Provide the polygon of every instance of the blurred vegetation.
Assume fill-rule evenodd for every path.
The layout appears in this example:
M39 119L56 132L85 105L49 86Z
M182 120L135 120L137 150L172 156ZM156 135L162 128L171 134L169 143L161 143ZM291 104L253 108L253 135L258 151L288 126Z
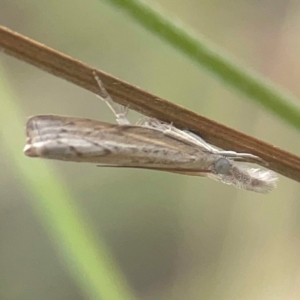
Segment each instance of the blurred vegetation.
M114 122L113 117L103 103L91 94L10 57L2 55L1 97L1 140L0 157L1 171L0 208L0 266L1 272L0 299L85 299L102 295L103 299L121 299L134 297L141 299L299 299L300 273L298 265L299 241L299 184L281 177L277 190L266 196L240 190L205 179L139 170L99 169L92 165L29 159L21 153L25 141L24 128L27 116L38 114L56 114L86 117ZM141 28L120 11L101 2L61 1L44 2L35 0L15 1L3 0L0 5L1 24L127 81L225 124L298 154L300 147L298 133L259 107L234 94L176 51ZM298 36L300 5L295 1L260 1L193 1L177 2L164 0L159 3L167 10L177 15L185 22L275 82L284 86L295 94L299 94L298 75L300 71ZM103 276L91 286L89 272ZM89 255L94 257L87 261L86 273L79 274L80 268ZM75 259L67 256L67 247L79 256ZM62 237L57 234L65 226L70 229ZM85 241L83 248L74 246L78 240ZM51 199L58 210L52 211ZM50 211L40 210L48 204ZM125 287L129 284L131 292ZM34 192L33 185L39 190Z
M105 0L126 12L134 19L143 26L189 57L194 62L212 72L214 76L246 95L277 115L290 124L300 130L300 107L298 103L298 99L294 97L288 92L284 92L265 77L253 72L239 64L223 50L219 49L214 45L208 42L203 36L184 25L176 18L173 18L166 12L152 4L142 0L131 0L127 1L121 0Z

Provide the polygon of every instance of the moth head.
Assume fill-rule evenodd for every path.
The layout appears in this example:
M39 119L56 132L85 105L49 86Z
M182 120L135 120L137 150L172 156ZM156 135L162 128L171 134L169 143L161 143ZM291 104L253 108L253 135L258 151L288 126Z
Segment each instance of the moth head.
M217 174L228 174L228 171L229 173L231 167L231 163L228 159L224 157L221 157L215 161L214 164L214 172Z

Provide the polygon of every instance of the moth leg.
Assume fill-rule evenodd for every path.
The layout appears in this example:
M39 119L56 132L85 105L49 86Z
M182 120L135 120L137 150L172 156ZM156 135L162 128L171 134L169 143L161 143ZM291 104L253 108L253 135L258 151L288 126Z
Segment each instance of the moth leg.
M202 151L203 150L210 152L213 152L213 148L203 140L201 138L197 139L195 137L196 135L191 134L187 131L181 130L173 126L173 124L168 124L152 118L145 118L140 120L138 125L146 127L157 130L170 137L178 140L193 146L200 147Z
M199 138L195 135L194 134L190 134L190 132L183 130L181 130L173 126L173 124L171 124L164 130L164 134L168 136L176 138L176 135L178 139L183 141L194 146L200 147L202 151L203 150L212 153L214 153L214 148L209 144L199 137Z
M147 125L148 123L148 121L150 118L143 116L141 117L140 117L138 121L137 121L135 125L137 126L148 127L152 127Z
M114 101L106 90L101 80L95 71L93 71L93 74L96 81L99 87L99 92L95 95L99 98L107 104L107 105L113 113L115 115L117 123L120 125L129 125L131 124L129 120L127 118L128 111L128 107L123 106L116 103Z
M157 119L144 116L142 116L135 125L140 126L155 129L159 131L161 131L165 130L166 126L166 124L165 123L158 120Z
M202 143L207 145L207 147L210 147L212 153L222 155L228 158L232 158L237 160L239 159L243 160L244 159L251 159L259 162L263 162L267 165L269 164L259 157L255 155L247 153L239 153L234 151L230 151L219 149L209 144L205 141L199 136L189 131L184 131L187 133L192 136L196 139L200 141Z
M219 151L218 149L205 141L201 136L197 135L192 132L188 130L182 130L191 137L199 142L204 147L208 149L209 149L210 152L214 153L218 153Z
M139 126L145 126L150 128L155 129L165 134L165 135L176 139L191 145L200 147L201 149L206 151L210 153L221 155L227 158L232 158L233 160L237 160L246 161L250 159L260 163L263 162L267 165L269 164L259 157L248 153L240 153L233 151L229 151L220 149L208 143L201 137L187 130L181 130L173 126L173 124L167 124L156 119L147 118L139 121Z
M225 156L223 157L232 158L233 160L242 161L247 161L250 159L251 163L254 159L254 161L260 163L264 163L265 166L269 166L268 162L267 162L258 156L248 153L241 153L233 151L221 150L220 151L219 149L218 154Z

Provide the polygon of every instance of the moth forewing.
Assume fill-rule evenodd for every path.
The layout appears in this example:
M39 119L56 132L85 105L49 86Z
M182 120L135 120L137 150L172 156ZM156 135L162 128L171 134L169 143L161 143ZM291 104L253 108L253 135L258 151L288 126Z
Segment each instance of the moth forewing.
M213 164L219 155L208 155L201 150L165 135L163 133L153 129L144 127L127 125L121 126L88 119L64 117L49 115L36 116L29 119L26 126L27 142L24 151L27 156L78 162L88 162L100 164L133 167L146 167L154 169L180 169L203 172L204 171L209 172L213 168Z
M27 156L68 161L93 163L104 166L140 168L172 172L186 175L207 176L215 180L244 189L262 193L266 193L276 186L277 175L269 170L254 169L235 162L234 159L245 160L249 158L260 159L250 154L219 150L204 141L196 136L172 127L158 121L141 126L123 125L116 125L88 119L48 115L31 117L28 121L26 127L27 140L24 152Z

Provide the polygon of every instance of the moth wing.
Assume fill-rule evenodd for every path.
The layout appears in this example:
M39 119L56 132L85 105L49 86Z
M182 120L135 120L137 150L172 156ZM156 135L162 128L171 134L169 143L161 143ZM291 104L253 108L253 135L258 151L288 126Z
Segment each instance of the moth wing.
M167 172L180 174L184 175L195 176L199 176L206 177L208 173L212 172L209 170L197 170L185 169L179 168L181 169L171 168L163 168L140 166L130 166L114 165L100 164L102 165L97 165L97 167L103 167L122 168L128 168L152 170L159 171L163 171Z

